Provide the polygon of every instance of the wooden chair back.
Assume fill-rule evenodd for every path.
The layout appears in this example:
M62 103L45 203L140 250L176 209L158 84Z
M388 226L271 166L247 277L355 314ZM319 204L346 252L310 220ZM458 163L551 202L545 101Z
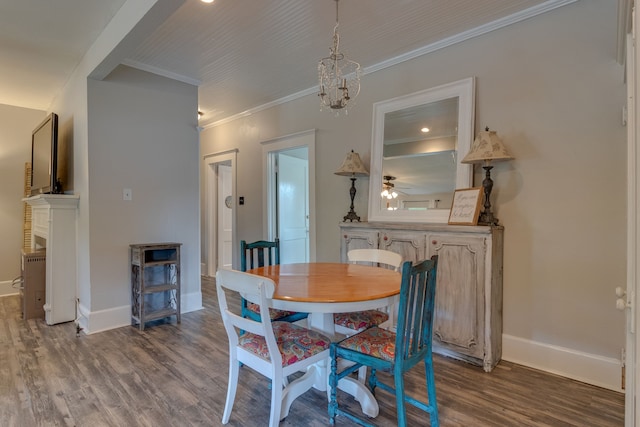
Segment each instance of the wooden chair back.
M222 320L231 344L235 346L238 344L239 331L246 331L258 335L264 336L273 361L277 364L280 356L271 325L271 321L268 314L268 308L275 289L275 284L271 279L234 270L228 270L220 269L216 274L216 286ZM259 301L260 306L267 308L260 313L261 318L260 322L244 317L240 313L236 313L229 309L226 296L225 289L245 296L255 301Z
M273 241L266 241L262 240L251 243L241 240L240 244L241 248L241 271L245 272L251 269L280 264L280 250L279 239L277 238ZM308 313L290 312L280 310L270 309L273 315L272 319L281 321L294 322L304 319L308 316ZM241 299L242 314L246 317L250 317L257 321L260 317L253 311L254 307L249 304L245 298Z
M397 322L395 360L396 368L402 373L418 362L430 356L432 351L432 341L436 283L437 255L414 266L409 260L403 264L401 288Z
M272 265L276 265L280 264L280 250L279 239L277 238L273 241L266 241L262 240L251 243L247 243L245 240L241 240L240 244L241 248L241 270L244 271L255 268Z
M384 264L391 267L397 272L402 263L402 256L399 254L391 251L380 249L367 249L356 249L350 250L347 254L348 261L353 263L362 262L366 262L378 264Z

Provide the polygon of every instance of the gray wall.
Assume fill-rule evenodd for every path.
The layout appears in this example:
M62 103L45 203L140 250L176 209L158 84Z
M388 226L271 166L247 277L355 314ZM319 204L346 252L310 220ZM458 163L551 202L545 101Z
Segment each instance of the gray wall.
M71 158L65 188L81 196L78 216L78 295L82 313L89 319L81 323L89 333L130 323L130 289L128 247L130 243L176 241L182 243L182 292L183 312L202 308L200 288L199 207L199 176L196 87L123 67L117 69L104 81L87 80L86 75L91 66L83 62L51 109L60 115L60 139L68 144ZM0 226L4 243L0 251L0 294L10 290L9 281L20 274L20 250L22 243L22 208L24 163L29 160L31 131L45 116L45 112L0 105L0 148L2 187L0 191ZM122 188L132 188L133 200L127 203L122 200Z
M185 310L201 308L200 284L199 209L199 173L197 119L197 87L126 67L120 66L103 81L88 80L88 183L89 214L91 302L80 301L90 307L91 312L114 310L126 311L125 323L129 322L130 287L129 270L129 243L182 242L182 291ZM123 201L123 188L132 189L133 201Z
M11 288L11 281L21 275L20 252L22 247L23 213L24 181L25 163L31 161L31 132L44 118L46 113L42 111L0 104L0 183L0 234L2 243L0 247L0 295L18 292Z
M365 163L369 162L373 103L475 75L476 79L476 132L486 126L498 132L516 160L495 164L492 175L495 181L492 204L505 229L504 284L504 343L526 342L530 347L543 350L558 346L565 348L564 354L582 352L615 362L624 344L624 316L615 309L614 288L626 284L626 130L621 123L621 110L626 101L622 66L616 63L616 9L611 2L582 1L364 77L356 105L345 118L319 112L318 98L314 94L201 132L202 155L238 147L238 195L246 197L246 206L238 206L238 239L254 240L263 236L262 213L261 147L258 142L313 128L317 129L316 150L317 261L339 261L339 222L348 209L348 179L333 174L350 148L360 153ZM367 218L368 178L357 180L356 213ZM476 186L482 182L480 169L475 175Z

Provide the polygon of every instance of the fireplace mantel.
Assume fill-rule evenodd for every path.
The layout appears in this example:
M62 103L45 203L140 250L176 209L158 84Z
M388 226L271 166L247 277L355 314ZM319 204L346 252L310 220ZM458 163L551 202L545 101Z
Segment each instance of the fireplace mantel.
M44 306L46 323L50 325L74 320L76 316L76 286L77 282L76 265L76 225L79 196L63 194L44 194L22 199L31 206L32 212L31 250L46 248L46 302Z

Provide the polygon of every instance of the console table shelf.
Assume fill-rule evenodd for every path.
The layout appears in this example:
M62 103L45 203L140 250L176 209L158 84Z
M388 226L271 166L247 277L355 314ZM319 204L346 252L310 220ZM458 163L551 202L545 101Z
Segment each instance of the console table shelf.
M130 244L132 298L131 302L132 312L132 325L138 325L140 330L144 330L146 322L176 315L176 322L180 324L180 243L158 243L154 244Z

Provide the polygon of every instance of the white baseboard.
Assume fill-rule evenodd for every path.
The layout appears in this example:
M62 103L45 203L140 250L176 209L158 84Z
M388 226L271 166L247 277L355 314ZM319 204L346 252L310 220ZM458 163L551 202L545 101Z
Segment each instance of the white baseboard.
M621 386L621 361L617 359L586 353L563 347L555 346L508 335L503 334L503 342L502 359L508 361L559 375L590 384L623 393Z
M19 294L19 290L12 287L12 281L0 281L0 297Z
M129 305L116 307L108 309L95 311L90 311L80 303L79 308L80 315L78 321L80 326L85 334L91 334L117 328L131 325L131 306ZM202 293L200 291L181 295L181 313L185 313L202 309Z
M79 325L83 330L84 333L91 334L100 332L129 325L131 324L131 307L130 305L111 308L103 310L89 311L83 304L79 304L79 310L80 314L79 319Z
M202 294L200 290L199 291L186 294L181 294L181 313L185 313L200 310L204 308L202 302Z

